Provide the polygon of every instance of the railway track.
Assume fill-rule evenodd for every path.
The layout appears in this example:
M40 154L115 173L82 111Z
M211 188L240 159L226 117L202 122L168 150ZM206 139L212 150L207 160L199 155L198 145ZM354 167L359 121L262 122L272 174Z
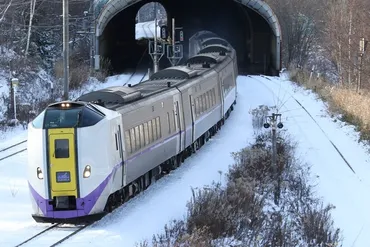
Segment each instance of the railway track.
M5 148L0 149L0 161L4 160L22 152L23 152L27 149L24 144L28 141L26 140L19 142Z
M330 138L327 134L319 124L310 113L302 104L302 103L297 100L292 94L287 91L288 90L283 89L286 93L290 95L290 99L291 98L298 104L300 108L302 108L313 121L318 127L324 135L326 138L331 144L336 151L352 172L356 175L357 175L355 171L351 165L348 161L344 156L343 154ZM248 76L255 80L259 82L263 85L274 95L278 98L278 97L274 91L266 85L263 81L258 79L254 77ZM276 84L274 81L269 78L265 76L261 75L260 77L270 81Z
M16 247L25 246L31 244L29 245L36 246L48 246L53 247L58 245L62 243L87 227L91 225L91 223L86 225L78 226L65 225L61 223L57 223L47 228L27 239L15 246ZM55 240L58 239L60 240Z

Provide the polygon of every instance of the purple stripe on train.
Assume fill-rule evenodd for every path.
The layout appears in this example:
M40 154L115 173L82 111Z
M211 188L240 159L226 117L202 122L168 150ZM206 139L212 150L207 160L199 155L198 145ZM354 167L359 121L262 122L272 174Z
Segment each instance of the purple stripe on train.
M113 171L98 187L85 197L76 199L76 205L77 209L75 210L54 211L53 206L49 204L50 199L46 199L37 193L29 182L29 187L32 195L35 201L45 217L50 218L71 218L84 216L89 214L99 198L103 191L106 187L110 178L112 177ZM120 167L121 164L119 164L115 167Z

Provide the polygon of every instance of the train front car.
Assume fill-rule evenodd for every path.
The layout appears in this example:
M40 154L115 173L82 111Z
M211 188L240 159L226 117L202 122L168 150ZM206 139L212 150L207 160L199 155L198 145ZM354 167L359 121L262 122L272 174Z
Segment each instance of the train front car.
M50 105L28 125L28 179L33 209L32 217L38 222L54 222L77 223L96 220L104 216L104 208L111 189L109 179L115 166L114 162L121 163L108 157L109 151L114 147L107 139L114 133L111 127L112 122L120 122L119 114L89 103L75 102L61 102Z

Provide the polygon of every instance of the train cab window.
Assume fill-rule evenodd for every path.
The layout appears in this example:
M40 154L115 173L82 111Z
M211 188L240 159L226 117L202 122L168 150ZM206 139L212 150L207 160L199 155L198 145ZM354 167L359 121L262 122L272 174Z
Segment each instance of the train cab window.
M55 158L69 158L69 140L67 139L58 139L54 141L55 153Z
M79 123L81 108L67 109L68 110L55 108L56 109L47 109L46 111L44 125L45 128L68 128L77 127Z
M85 106L81 106L77 107L67 108L53 107L46 110L44 124L44 128L48 129L49 128L67 128L82 127L86 127L94 125L104 118L104 115L89 107Z
M82 112L82 118L80 121L79 127L86 127L94 125L104 118L104 115L103 115L95 110L92 109L88 107L84 107L83 111Z
M44 118L45 114L45 110L41 112L32 122L33 127L39 129L41 129L43 126Z

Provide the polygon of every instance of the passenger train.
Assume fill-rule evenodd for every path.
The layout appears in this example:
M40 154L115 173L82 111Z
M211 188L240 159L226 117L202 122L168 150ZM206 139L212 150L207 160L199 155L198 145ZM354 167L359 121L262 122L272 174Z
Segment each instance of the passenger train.
M146 188L163 174L177 168L185 158L195 152L219 130L233 109L237 96L236 78L238 74L236 52L225 40L207 35L199 37L199 52L181 65L167 68L155 73L147 80L135 85L112 87L88 93L73 101L64 101L51 104L28 125L28 181L33 210L32 217L38 222L54 222L77 223L93 221L97 220Z

